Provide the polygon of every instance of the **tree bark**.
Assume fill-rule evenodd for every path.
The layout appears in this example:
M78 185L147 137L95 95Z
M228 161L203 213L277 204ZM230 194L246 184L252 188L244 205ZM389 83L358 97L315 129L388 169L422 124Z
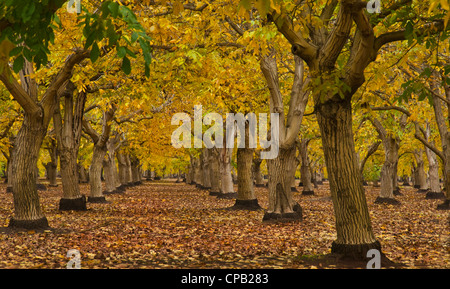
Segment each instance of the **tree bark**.
M42 118L37 115L33 115L25 114L23 124L16 136L13 153L11 157L11 181L14 200L14 216L10 219L9 226L15 228L37 229L49 227L48 222L42 211L39 200L36 181L37 177L37 172L36 167L40 150L47 128Z
M220 162L221 184L221 193L218 197L225 198L234 198L235 196L233 181L231 171L231 159L232 149L226 148L222 148L220 154L220 159L219 157Z
M111 131L111 122L117 109L115 105L113 105L103 113L102 126L102 134L97 133L87 121L83 119L83 128L88 135L92 138L94 144L94 148L91 165L90 164L89 172L90 194L88 198L88 202L95 203L108 203L105 198L102 191L102 179L101 181L103 161L107 152L107 143L109 139Z
M254 190L252 171L253 155L254 149L249 148L249 126L247 121L245 127L245 148L237 148L237 195L235 203L232 209L243 210L257 210L261 208L255 195Z
M95 203L107 203L102 191L102 183L101 178L103 163L106 153L106 148L103 146L95 145L93 153L92 160L89 170L90 178L89 182L90 184L90 194L88 197L88 202Z
M209 155L211 183L210 195L215 196L219 196L221 191L220 167L219 160L219 152L217 148L211 148L209 152ZM189 170L188 177L190 174L191 170Z
M376 249L380 250L380 244L376 239L373 233L370 217L361 176L356 158L352 128L352 111L350 98L342 99L339 95L334 98L326 102L319 105L317 112L317 117L321 133L324 152L330 185L330 189L335 213L336 223L337 238L332 245L332 253L336 253L346 255L356 259L364 258L368 249Z
M268 181L269 199L269 206L263 218L263 221L281 221L290 220L288 221L302 220L302 210L299 204L293 201L291 188L292 182L292 175L295 174L293 163L295 162L296 146L294 145L289 148L280 148L277 158L267 160L268 172L269 177Z
M49 181L49 186L52 187L56 187L58 186L57 181L57 174L58 156L57 143L55 139L51 139L49 142L49 146L47 147L50 157L51 160L45 165L47 172L47 177Z
M203 148L202 155L201 153L202 169L202 181L203 189L210 190L211 188L211 170L210 159L209 154L210 152L208 148Z
M441 191L439 179L439 165L436 154L430 149L429 148L425 146L425 151L427 156L429 167L428 173L429 177L429 188L430 192L436 193L440 193ZM426 131L426 135L425 136L427 141L435 145L430 139L431 135L431 128L429 124L427 123Z
M263 187L265 186L263 176L261 170L261 165L262 161L259 150L256 150L254 154L253 163L252 170L253 168L253 177L255 182L255 186L258 187Z
M413 151L413 152L417 165L415 169L415 187L419 189L419 192L426 192L428 189L426 174L424 168L423 150L421 149L417 149Z
M60 158L61 178L63 189L63 196L60 200L59 207L60 210L87 210L85 197L81 195L79 185L78 162L77 164L82 128L82 123L86 99L86 95L83 91L77 94L76 104L74 105L73 91L76 89L73 83L69 82L66 86L64 91L61 96L64 98L64 122L62 119L60 109L58 105L53 118L57 142L58 151Z
M307 149L310 139L303 139L300 143L301 168L300 169L301 177L301 181L303 185L303 188L302 195L314 195L314 190L313 185L311 182L312 178L311 174L310 163Z

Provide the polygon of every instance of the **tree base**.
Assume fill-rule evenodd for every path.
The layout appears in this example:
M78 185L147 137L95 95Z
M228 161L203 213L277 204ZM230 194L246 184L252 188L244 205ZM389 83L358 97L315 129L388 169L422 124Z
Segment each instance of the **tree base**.
M445 196L443 192L427 192L425 198L428 199L445 199Z
M261 210L262 208L259 204L257 199L249 200L242 200L236 199L236 200L235 204L231 207L228 209L233 210L248 210L252 211Z
M264 187L267 185L263 184L255 184L255 187Z
M58 184L49 184L48 187L53 187L54 188L58 187Z
M263 217L262 221L265 222L276 222L274 223L283 222L291 222L302 221L302 210L301 206L297 203L296 203L293 208L293 212L285 213L270 213L266 212Z
M298 191L295 187L291 187L291 192L298 192Z
M302 191L302 195L314 195L314 191L313 190L309 191L304 191L306 190Z
M43 184L36 184L36 186L37 190L42 191L46 191L47 189L47 187Z
M448 199L447 199L443 202L445 203L440 204L437 206L437 210L450 210L450 200ZM449 219L450 221L450 218Z
M396 196L402 196L404 195L400 192L400 188L396 188L393 192L393 195Z
M367 260L367 252L372 249L377 249L381 254L381 245L379 241L375 241L374 243L364 244L339 244L334 241L332 242L331 251L332 254L338 254L343 257L353 260Z
M86 203L86 198L83 194L80 198L72 199L61 198L59 204L59 210L65 211L70 210L81 211L85 211L87 210Z
M211 196L219 196L222 194L219 192L210 191L209 194Z
M237 193L233 192L228 192L230 193L220 193L217 197L217 198L222 199L235 199L237 197Z
M13 192L12 187L7 187L6 189L6 193L12 193Z
M11 218L8 226L9 228L18 229L24 229L28 230L35 229L47 229L49 228L48 221L46 217L45 217L35 220L17 220L13 218Z
M417 191L417 193L425 193L429 191L428 189L420 189L420 187Z
M89 195L88 200L88 202L91 203L98 203L105 204L110 203L110 202L106 200L104 196L100 197L90 197Z
M377 204L384 204L399 205L401 204L400 201L397 200L393 198L377 197L374 203Z

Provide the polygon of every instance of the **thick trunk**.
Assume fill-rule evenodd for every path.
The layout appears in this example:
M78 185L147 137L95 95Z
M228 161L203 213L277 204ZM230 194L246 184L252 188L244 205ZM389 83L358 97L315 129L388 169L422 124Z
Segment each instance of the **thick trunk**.
M426 192L428 188L426 174L424 168L423 151L421 150L415 150L414 152L414 156L416 160L417 165L414 172L414 187L419 189L420 192Z
M258 187L264 187L264 181L263 176L261 170L261 165L262 161L260 157L260 153L261 152L257 151L253 159L253 167L252 165L253 173L253 177L255 182L255 186Z
M16 137L14 147L13 153L11 157L11 180L14 202L14 215L10 220L9 226L14 227L31 229L48 227L48 222L41 209L36 184L37 173L36 168L40 148L42 144L47 128L40 117L32 116L25 114L23 124Z
M374 236L371 223L361 176L356 158L352 128L352 118L351 103L349 99L342 99L339 95L328 101L319 105L317 112L317 117L321 132L323 147L335 214L337 238L332 245L332 252L349 256L353 258L366 258L366 254L367 250L374 248L379 250L381 246ZM320 97L314 100L317 102Z
M140 166L140 162L138 158L134 156L130 156L130 162L132 178L132 183L133 185L137 185L141 184L141 177Z
M57 164L56 164L52 162L48 162L45 166L47 175L47 178L49 182L49 187L56 187L58 186L57 181Z
M89 181L89 174L87 169L82 165L78 164L79 182L82 183L88 183Z
M312 177L311 173L309 157L308 156L307 147L310 140L309 139L305 139L301 141L300 146L301 166L300 170L301 176L301 180L303 187L302 195L312 195L314 194L314 190L313 185L311 181Z
M394 137L390 136L384 136L383 142L385 153L385 161L381 170L380 182L381 182L380 194L375 202L380 203L399 204L399 201L394 199L394 192L397 188L397 174L398 152L399 146L397 141Z
M124 186L127 185L128 181L127 180L127 167L125 154L121 152L117 152L118 169L119 181L123 187Z
M59 210L87 210L85 197L81 195L79 185L79 176L77 160L78 148L66 148L66 149L60 151L61 178L63 189L63 196L60 200L59 205Z
M268 209L263 218L263 221L274 221L297 220L302 220L302 211L300 205L293 201L291 188L292 182L292 176L295 172L294 169L294 165L296 158L296 146L293 145L288 149L280 147L278 155L276 158L267 160L268 173L269 177L268 181L269 199L269 204Z
M78 93L74 104L74 95L75 85L70 82L66 86L62 94L64 101L64 122L62 119L59 103L56 109L53 118L57 142L58 152L60 156L61 178L63 189L63 196L60 201L59 206L59 210L86 210L86 204L85 197L81 195L79 185L79 177L77 161L82 129L82 123L86 98L86 94L83 92Z
M51 160L45 165L47 172L47 177L49 181L49 186L52 187L56 187L58 186L57 181L57 171L58 157L57 144L55 140L51 138L50 142L50 146L48 148L49 155Z
M260 209L257 199L254 192L253 178L252 173L253 153L254 149L248 148L237 148L237 194L236 201L232 209L255 210ZM248 140L248 133L246 133L246 140ZM248 146L248 141L246 145Z
M425 145L425 150L428 161L429 167L428 173L429 177L429 188L430 192L435 193L440 193L441 191L439 180L439 165L436 154L429 148ZM426 133L426 139L434 145L434 142L431 142L430 138L431 134L431 129L429 125L430 124L427 124Z
M215 148L211 148L209 153L210 161L210 170L211 184L210 195L212 195L216 196L220 195L220 189L221 183L220 174L219 153L217 149ZM190 173L188 173L189 177Z
M103 161L106 154L106 148L103 146L99 146L95 145L93 153L92 160L89 170L90 178L90 194L88 198L88 202L95 203L105 203L106 200L102 192L102 183L101 178Z
M202 180L203 188L209 190L211 189L211 173L210 162L210 158L209 156L210 152L208 148L204 148L202 154L201 153L202 165Z
M234 189L232 176L231 171L231 156L232 150L227 148L222 148L220 154L220 163L221 185L221 196L224 197L234 197L235 194Z

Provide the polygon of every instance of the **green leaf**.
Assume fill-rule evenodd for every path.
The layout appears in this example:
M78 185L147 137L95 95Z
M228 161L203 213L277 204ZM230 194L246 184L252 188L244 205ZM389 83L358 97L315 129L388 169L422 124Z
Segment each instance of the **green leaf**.
M19 55L15 60L13 65L13 69L15 73L17 73L23 68L24 64L24 59L22 55Z
M123 46L117 46L117 55L119 58L123 58L125 57L127 52L125 47Z
M124 58L123 56L122 65L122 71L127 75L131 73L131 64L129 59L125 56Z
M118 4L115 2L110 2L108 5L109 11L110 9L111 14L113 17L117 17L119 9L119 4Z
M97 44L97 42L94 42L92 46L92 48L90 54L90 58L93 64L96 60L97 60L100 54L99 48Z
M14 48L10 51L9 56L11 57L15 56L19 54L23 51L23 46L18 46Z

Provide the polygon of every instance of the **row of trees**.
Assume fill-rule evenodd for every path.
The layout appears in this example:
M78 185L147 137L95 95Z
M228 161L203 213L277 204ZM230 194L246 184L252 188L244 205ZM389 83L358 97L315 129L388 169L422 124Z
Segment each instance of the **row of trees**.
M396 173L412 163L399 165L399 150L410 151L417 157L417 172L423 152L415 152L409 133L425 145L435 191L436 168L445 182L448 196L442 208L448 207L450 178L448 106L450 102L448 46L442 45L447 40L448 2L435 0L425 3L408 0L382 2L381 13L368 14L365 2L352 0L294 1L257 0L254 4L245 0L227 3L202 1L160 3L156 1L83 1L81 14L68 13L61 0L28 3L0 3L0 80L4 85L2 96L12 109L5 116L5 138L14 133L13 146L4 141L2 148L9 156L10 181L14 197L15 211L9 226L36 227L48 225L40 207L36 184L36 167L44 139L50 129L54 134L54 144L59 155L64 194L61 200L67 208L84 208L78 185L77 163L83 134L92 142L90 156L91 201L103 201L100 178L102 166L107 178L118 178L125 184L120 168L125 162L118 146L124 147L147 168L184 170L190 162L189 180L211 182L212 193L232 193L231 149L177 152L170 144L170 116L178 112L193 114L193 105L202 104L205 112L279 113L279 157L267 161L269 204L264 220L301 219L301 206L293 200L291 189L297 166L302 163L301 174L306 189L311 191L308 163L326 167L335 212L337 236L331 251L355 257L364 257L367 250L381 247L373 232L364 192L363 175L369 175L375 166L368 166L371 154L383 143L385 161L381 170L382 199L392 199L397 180ZM237 149L238 192L235 206L257 208L251 175L258 175L258 149ZM10 119L17 119L20 127L15 131ZM432 111L423 103L427 99L431 102ZM118 181L107 181L108 185L117 187ZM196 167L205 168L201 175Z

